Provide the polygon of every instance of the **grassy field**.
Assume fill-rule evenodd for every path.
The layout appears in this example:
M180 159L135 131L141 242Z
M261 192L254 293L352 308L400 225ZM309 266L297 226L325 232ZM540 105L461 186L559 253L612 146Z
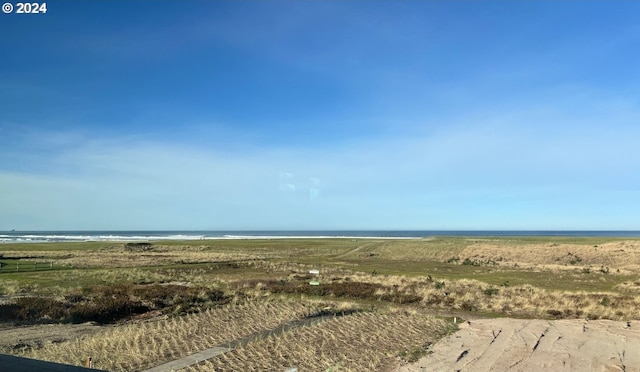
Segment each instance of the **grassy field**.
M108 242L28 244L0 244L0 305L4 324L69 323L87 321L110 324L106 333L80 340L40 345L0 345L4 351L79 365L88 356L101 359L108 370L141 370L161 361L179 357L288 322L325 308L358 308L358 312L317 325L296 329L243 345L231 353L199 365L194 370L260 370L297 365L309 370L385 370L404 355L417 355L428 344L452 329L447 317L454 315L463 317L500 316L550 318L640 319L640 239L553 237L442 237L418 239L296 239L159 241L147 246ZM210 314L227 311L243 318L249 329L230 324L228 334L221 330L223 317ZM322 345L311 357L304 345ZM380 341L367 349L366 340L373 335ZM185 330L194 327L211 336L196 335ZM323 345L325 339L349 341ZM171 327L181 321L184 333ZM359 352L370 348L377 357ZM319 276L308 274L312 268L321 271ZM141 340L153 339L155 343L145 343Z

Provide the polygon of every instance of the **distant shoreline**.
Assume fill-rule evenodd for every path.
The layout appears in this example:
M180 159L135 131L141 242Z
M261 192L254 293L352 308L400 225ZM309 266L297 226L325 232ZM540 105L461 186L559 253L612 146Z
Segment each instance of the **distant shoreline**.
M134 241L185 240L209 240L268 239L419 239L433 237L584 237L595 238L599 237L618 238L640 238L640 231L598 231L508 230L325 230L311 231L307 230L281 231L200 231L177 230L179 231L14 231L0 232L0 242L7 243L81 242L95 241L116 242Z

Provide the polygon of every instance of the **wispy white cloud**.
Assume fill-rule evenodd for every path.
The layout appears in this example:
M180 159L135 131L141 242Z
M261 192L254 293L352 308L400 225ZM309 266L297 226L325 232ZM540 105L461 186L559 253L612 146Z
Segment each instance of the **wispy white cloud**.
M556 110L532 115L528 112L484 114L475 118L466 116L455 124L419 135L354 140L347 144L308 146L268 147L244 144L234 152L231 145L221 150L177 142L120 138L80 140L77 133L58 133L55 139L42 134L31 142L57 149L41 159L40 171L0 171L0 226L7 228L120 228L124 229L165 228L502 228L570 227L605 228L621 225L630 213L628 201L640 198L640 177L632 170L640 167L640 128L601 122L608 112L615 123L632 122L637 116L635 111L620 112L604 109L600 116L575 116L575 112L564 113Z
M376 3L365 10L349 2L249 4L187 4L169 12L159 8L142 21L122 11L110 25L87 25L101 16L93 6L82 21L61 13L51 20L62 27L45 34L37 28L11 41L26 46L31 37L44 34L50 49L25 50L9 59L13 73L0 79L3 117L0 122L0 228L112 229L167 228L634 228L640 181L640 107L635 97L639 78L633 67L640 28L624 7L608 16L606 27L595 27L573 16L600 17L601 3L579 8L571 4L513 4L508 16L471 3L464 7L435 3ZM82 25L85 36L69 33Z

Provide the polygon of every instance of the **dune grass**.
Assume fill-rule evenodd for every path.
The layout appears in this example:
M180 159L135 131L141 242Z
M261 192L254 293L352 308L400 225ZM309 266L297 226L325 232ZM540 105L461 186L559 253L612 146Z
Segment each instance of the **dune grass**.
M313 301L330 301L368 309L366 314L352 315L251 342L224 356L197 366L193 370L272 370L294 365L309 370L384 370L399 355L419 355L427 345L448 330L445 323L424 314L529 317L545 318L640 319L640 239L553 237L438 237L420 239L282 239L175 241L154 242L145 248L109 242L29 244L7 244L0 246L1 261L28 265L38 262L53 262L53 269L0 273L0 294L25 321L50 322L65 316L46 313L45 300L28 300L29 296L51 297L52 309L71 309L74 305L64 301L107 288L131 288L116 295L125 303L140 304L135 311L149 309L169 318L150 322L141 320L138 313L125 316L99 336L20 351L23 355L78 365L91 355L99 367L111 370L138 370L300 318L317 308ZM160 286L180 286L197 289L198 293L220 293L226 301L194 306L179 301L177 296L167 302L181 305L164 312L139 291ZM83 296L83 306L94 310L108 297ZM378 341L368 348L365 341L373 334ZM320 269L320 276L309 275L310 269ZM320 349L304 347L309 344L323 345ZM321 283L311 287L311 280Z
M135 371L145 369L213 347L226 344L243 337L272 328L282 323L302 318L316 311L313 305L301 303L254 302L249 304L235 305L199 313L147 322L133 323L113 328L107 328L103 332L69 342L45 344L42 348L22 351L19 355L32 358L80 366L84 364L87 357L92 357L95 368L112 371Z
M186 370L191 371L282 371L295 367L302 371L380 371L390 369L401 355L405 355L405 351L410 350L414 353L419 350L425 353L428 346L444 335L457 328L452 323L420 313L395 310L387 312L363 313L330 319L312 326L299 328L279 335L262 339L231 351Z

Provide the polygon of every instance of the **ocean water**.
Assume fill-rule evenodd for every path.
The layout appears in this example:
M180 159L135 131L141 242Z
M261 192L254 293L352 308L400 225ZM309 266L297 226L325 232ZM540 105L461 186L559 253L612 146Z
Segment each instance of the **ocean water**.
M640 237L640 231L524 231L506 230L502 231L452 230L388 230L353 230L278 231L268 231L18 231L0 232L0 243L68 242L91 241L144 241L167 240L194 240L217 239L272 239L295 238L371 238L404 239L438 236L475 236L479 237L540 236L602 237Z

